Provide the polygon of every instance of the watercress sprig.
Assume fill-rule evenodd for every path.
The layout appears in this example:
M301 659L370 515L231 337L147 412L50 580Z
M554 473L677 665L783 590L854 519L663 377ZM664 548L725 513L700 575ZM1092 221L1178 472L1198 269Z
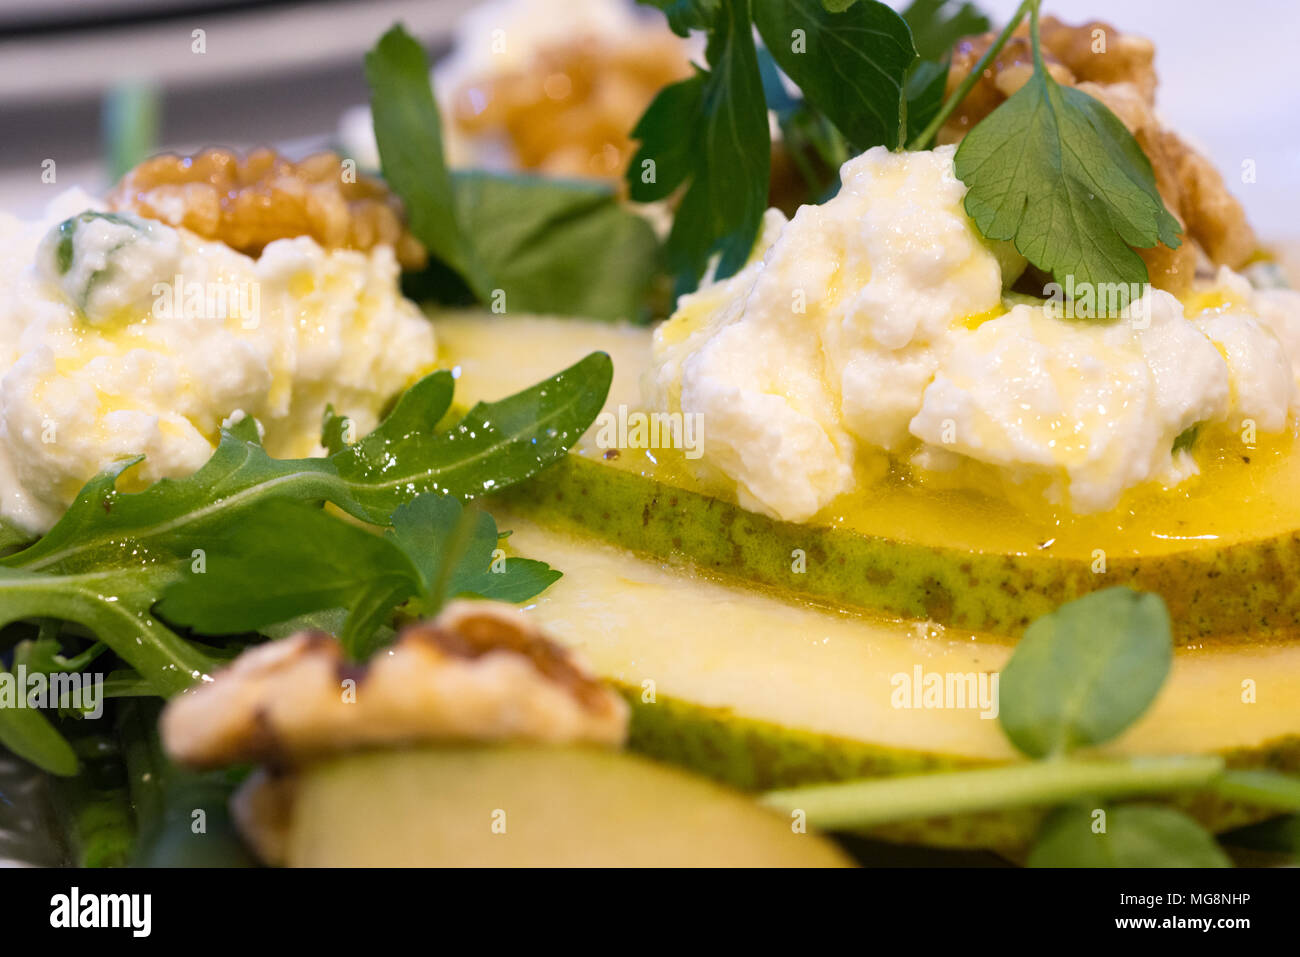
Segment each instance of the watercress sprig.
M1169 670L1173 648L1168 615L1162 599L1116 586L1066 604L1030 625L1001 674L998 718L1010 741L1031 761L977 769L809 786L770 792L760 799L775 810L804 812L810 824L826 829L858 830L906 820L1022 808L1059 808L1045 818L1028 863L1041 866L1225 866L1227 858L1199 823L1174 808L1109 804L1123 798L1202 793L1280 812L1300 811L1300 779L1270 771L1229 769L1223 757L1214 755L1113 758L1089 755L1087 749L1117 738L1151 706ZM1094 828L1099 810L1106 815L1106 828Z

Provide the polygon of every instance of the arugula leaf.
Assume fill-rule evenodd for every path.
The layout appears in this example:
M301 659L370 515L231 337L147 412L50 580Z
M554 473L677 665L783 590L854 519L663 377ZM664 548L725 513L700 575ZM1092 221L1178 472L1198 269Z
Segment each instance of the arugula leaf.
M75 775L79 769L79 762L73 748L40 710L28 707L14 708L0 707L0 746L52 774L63 776Z
M567 370L523 392L494 403L478 404L449 431L434 431L453 399L450 372L433 373L405 393L385 421L369 436L323 459L273 460L259 444L256 423L248 418L222 433L213 457L191 477L161 481L138 493L119 492L117 477L141 459L119 461L88 482L59 523L35 544L0 560L0 626L16 621L49 618L78 623L121 658L157 695L175 694L219 665L219 652L181 636L154 614L153 607L169 586L207 561L206 547L257 527L249 518L268 501L290 499L316 505L327 501L358 519L383 526L395 507L426 491L466 500L523 480L558 459L589 426L603 404L613 369L607 355L596 352ZM5 740L40 743L58 732L41 726L38 712L2 716ZM389 610L392 598L373 591L361 594L354 607ZM44 747L39 763L52 770L63 765L57 752ZM276 568L257 583L273 594L272 584L285 568ZM246 588L228 596L242 602L259 589ZM354 633L365 634L369 627L366 617L357 617Z
M974 4L963 0L915 0L901 13L910 29L915 47L922 58L929 61L941 61L946 59L953 46L963 37L984 33L991 28L991 22Z
M501 535L489 513L465 511L456 500L425 495L393 511L391 536L419 570L423 587L418 612L430 616L450 597L468 595L514 602L524 601L543 591L561 577L561 573L551 568L545 562L515 557L505 557L494 561ZM460 547L451 547L463 519L471 523Z
M806 100L833 122L857 153L882 144L892 149L900 144L900 120L906 75L917 55L906 22L888 6L875 0L860 0L841 12L830 12L816 0L786 0L780 3L756 3L753 8L754 22L774 59L799 86Z
M256 631L303 616L347 608L342 620L332 624L343 646L355 659L365 657L392 634L385 627L397 607L411 600L412 615L432 615L451 596L531 598L561 576L542 562L505 558L498 573L492 570L499 536L493 519L485 513L466 511L457 499L422 494L393 512L393 530L383 537L306 503L287 499L265 500L247 510L242 521L203 541L207 565L201 573L184 574L166 587L156 611L167 620L215 635ZM464 514L473 530L466 547L457 547L454 539Z
M1090 593L1033 622L1025 632L1000 678L1000 720L1005 733L1020 751L1032 757L1058 756L1080 747L1102 743L1120 734L1148 708L1166 678L1172 662L1172 641L1168 612L1159 596L1138 593L1123 586Z
M414 285L424 296L459 303L466 289L478 301L512 311L575 315L611 320L639 318L657 264L658 244L650 224L620 203L613 190L602 184L487 173L450 173L442 146L441 121L423 49L398 25L384 35L365 59L376 135L384 177L406 207L412 232L436 259Z
M1074 88L1062 88L1044 68L1039 39L1038 3L1029 4L1036 67L1030 81L968 133L957 150L955 161L957 175L967 186L966 209L986 238L1011 241L1028 260L1060 281L1071 275L1077 284L1146 283L1149 275L1141 257L1130 247L1179 246L1179 225L1159 196L1150 162L1122 122L1101 103Z
M429 434L450 403L453 382L450 371L436 372L407 391L381 426L360 441L335 453L330 459L348 494L334 502L361 518L376 524L386 524L394 509L421 492L438 492L465 500L493 493L527 478L564 456L600 413L612 381L613 363L606 353L595 352L556 375L510 397L491 403L478 403L449 430Z
M213 636L248 632L310 612L339 607L350 609L339 636L345 648L354 648L370 637L396 606L415 593L419 581L406 553L367 529L331 515L312 504L290 499L267 499L245 509L240 521L196 540L206 555L202 571L187 570L164 590L156 611L165 619Z
M364 57L375 134L384 178L405 204L412 234L434 255L458 271L484 299L492 288L484 282L459 225L450 176L443 151L441 116L431 87L429 66L422 47L399 25L393 26Z
M1170 808L1138 805L1127 805L1105 808L1105 832L1094 833L1094 807L1078 804L1058 809L1047 818L1026 864L1030 867L1110 868L1115 867L1231 867L1231 862L1217 845L1213 836L1190 817Z
M697 9L711 12L706 56L710 69L662 90L639 121L631 136L642 143L627 172L630 196L640 203L662 199L689 179L689 186L681 200L665 250L670 270L676 277L678 293L694 288L713 254L720 253L717 276L731 276L745 264L759 231L769 188L771 143L756 50L750 25L748 0L717 0L717 4L695 5Z

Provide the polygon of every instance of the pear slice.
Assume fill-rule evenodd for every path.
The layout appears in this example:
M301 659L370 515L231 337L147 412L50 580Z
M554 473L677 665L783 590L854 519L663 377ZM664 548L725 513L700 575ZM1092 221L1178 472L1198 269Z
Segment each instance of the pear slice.
M661 558L816 601L1014 637L1033 619L1090 590L1122 583L1160 594L1168 602L1179 643L1242 642L1300 637L1300 457L1294 437L1213 437L1220 452L1201 461L1202 475L1173 489L1137 488L1112 512L1080 517L1031 500L1014 505L998 496L887 480L833 505L807 525L785 523L738 507L729 491L703 483L681 454L663 450L601 449L593 429L566 460L534 479L503 494L510 506L558 527L568 527ZM649 330L560 319L508 318L464 314L439 317L436 322L444 360L461 368L458 401L498 398L594 349L604 349L615 359L615 379L606 410L641 408L639 379L651 362Z
M633 707L630 747L753 791L812 782L996 765L1020 760L998 725L990 676L1003 667L1013 648L969 631L843 614L726 584L502 513L501 526L512 530L511 547L526 555L544 556L565 575L525 609L552 638L579 651L597 673L620 687ZM1222 754L1230 765L1300 770L1300 646L1235 644L1177 652L1171 675L1150 710L1121 737L1096 751L1097 756ZM880 836L939 845L1014 848L1028 840L1039 817L1024 811L890 826ZM1188 809L1216 830L1260 818L1253 809L1196 798ZM931 675L941 676L946 692L938 699L924 692Z
M579 748L470 747L379 752L342 757L304 769L297 780L287 846L287 863L298 866L381 866L802 867L845 866L850 862L835 845L816 835L796 832L790 821L702 778L628 754Z

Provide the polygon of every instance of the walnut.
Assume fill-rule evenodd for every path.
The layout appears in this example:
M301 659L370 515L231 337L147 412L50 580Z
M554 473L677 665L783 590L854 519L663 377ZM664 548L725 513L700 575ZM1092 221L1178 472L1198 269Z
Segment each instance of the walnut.
M380 244L392 246L404 268L420 268L428 259L422 245L405 229L401 205L382 182L358 173L353 181L344 181L342 159L333 153L320 153L294 164L268 148L256 150L243 159L228 150L212 149L190 156L164 154L147 159L126 175L108 197L111 209L133 211L143 216L185 228L205 238L218 240L249 255L258 255L270 241L308 235L327 248L369 249Z
M456 91L450 118L460 131L475 137L503 132L521 168L554 175L598 178L622 183L623 172L634 151L629 135L636 120L661 88L690 74L690 64L680 38L666 33L638 36L634 42L616 43L586 37L541 50L525 68L468 83Z
M332 753L360 748L436 742L511 741L621 745L626 735L627 709L624 701L581 668L570 652L546 639L517 609L493 602L460 601L450 604L435 621L405 628L395 643L361 665L348 663L337 639L320 632L303 632L250 649L211 679L170 702L160 725L166 751L177 762L201 769L250 762L288 769Z
M1044 60L1050 73L1062 85L1073 86L1103 102L1128 128L1152 163L1157 188L1167 206L1183 226L1186 241L1176 250L1163 246L1136 250L1146 263L1154 285L1178 294L1189 290L1202 252L1213 265L1240 269L1257 252L1257 241L1242 208L1212 165L1176 134L1162 127L1154 112L1156 81L1153 44L1144 38L1123 34L1099 20L1072 27L1048 16L1041 23ZM939 143L957 143L972 127L1023 86L1033 72L1027 25L1023 23L940 132ZM962 39L955 47L947 90L951 94L991 45L995 33Z

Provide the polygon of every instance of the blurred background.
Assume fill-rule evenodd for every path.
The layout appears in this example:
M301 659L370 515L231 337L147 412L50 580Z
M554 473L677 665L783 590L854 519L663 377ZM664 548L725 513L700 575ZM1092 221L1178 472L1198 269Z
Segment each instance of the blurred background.
M211 144L244 149L267 143L298 155L338 143L341 116L366 98L361 55L386 28L399 19L437 56L451 49L454 28L475 0L0 0L0 208L26 215L39 210L54 191L74 184L102 190L110 181L103 132L105 105L146 125L156 118L158 142L165 148L189 151ZM1293 44L1300 31L1300 3L1291 0L1057 0L1046 7L1069 23L1097 17L1156 40L1160 108L1170 124L1206 150L1244 203L1262 236L1300 237L1300 61ZM978 0L978 4L999 26L1016 6L1017 0ZM57 162L57 186L41 182L41 163L49 158ZM1255 182L1242 182L1242 164L1254 163ZM563 8L564 0L532 0L543 8ZM548 15L532 20L547 30ZM156 90L156 100L139 92Z

